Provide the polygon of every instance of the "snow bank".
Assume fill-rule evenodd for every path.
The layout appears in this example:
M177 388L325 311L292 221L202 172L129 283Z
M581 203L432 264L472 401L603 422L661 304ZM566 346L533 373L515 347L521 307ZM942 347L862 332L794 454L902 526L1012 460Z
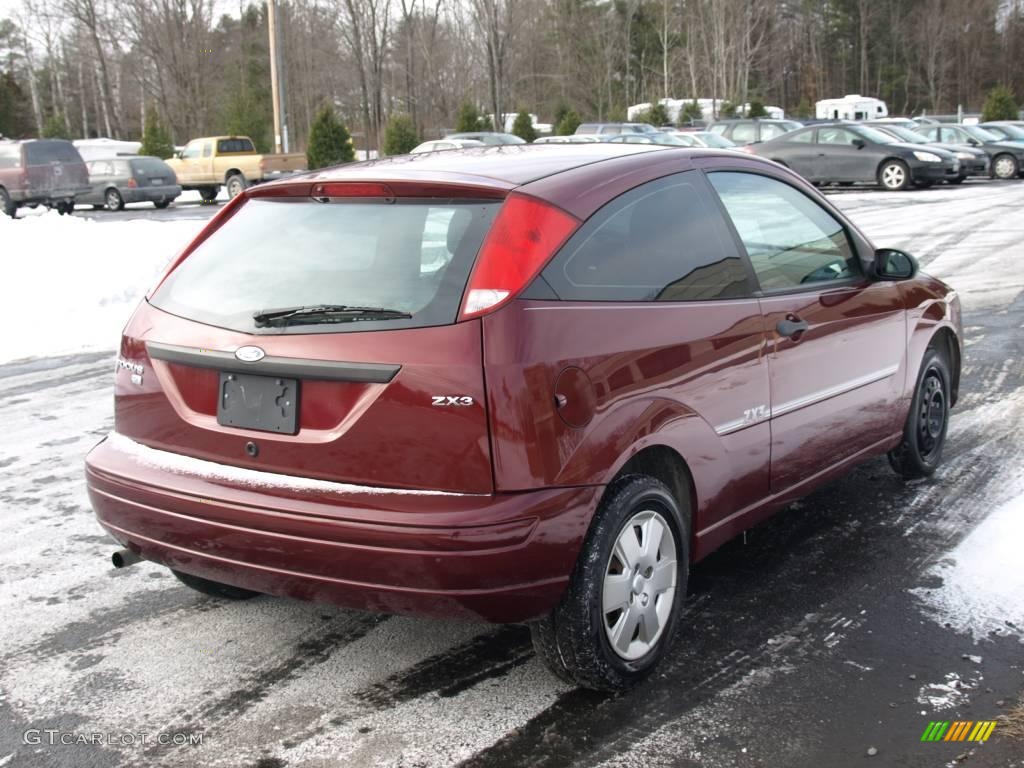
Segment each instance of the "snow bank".
M1020 634L1024 627L1024 567L1019 566L1021 543L1024 539L1024 487L1017 496L994 511L957 546L930 574L941 578L944 585L935 589L913 589L939 621L950 624L954 629L973 636L976 642L989 637L991 633Z
M198 220L100 222L77 217L61 216L52 211L14 220L0 215L0 304L8 318L7 331L0 336L0 362L29 357L42 357L88 350L117 349L122 328L138 302L168 262L206 223Z

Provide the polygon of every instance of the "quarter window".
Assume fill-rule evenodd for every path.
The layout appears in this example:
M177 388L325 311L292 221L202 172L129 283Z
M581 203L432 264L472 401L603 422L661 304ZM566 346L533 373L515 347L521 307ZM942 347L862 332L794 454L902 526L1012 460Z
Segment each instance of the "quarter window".
M788 184L765 176L735 172L714 172L709 175L747 252L762 289L766 291L784 290L851 278L861 274L860 266L851 243L841 224L818 204Z
M818 128L818 144L844 145L851 145L857 136L850 131L839 128Z
M742 297L750 292L740 256L731 245L728 230L703 179L694 171L652 181L620 196L596 213L568 242L541 275L560 299L580 301L690 301Z
M734 125L731 138L735 143L740 144L751 143L756 140L756 132L754 124L744 123Z

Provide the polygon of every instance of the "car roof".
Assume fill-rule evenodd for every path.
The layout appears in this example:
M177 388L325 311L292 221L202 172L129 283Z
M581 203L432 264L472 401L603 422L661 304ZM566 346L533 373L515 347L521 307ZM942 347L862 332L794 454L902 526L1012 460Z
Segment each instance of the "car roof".
M400 155L324 169L300 176L292 176L273 184L285 184L300 181L400 180L478 185L508 189L575 168L626 155L661 151L665 148L654 145L636 145L590 142L574 144L547 143L539 145L494 145L483 147L413 155Z

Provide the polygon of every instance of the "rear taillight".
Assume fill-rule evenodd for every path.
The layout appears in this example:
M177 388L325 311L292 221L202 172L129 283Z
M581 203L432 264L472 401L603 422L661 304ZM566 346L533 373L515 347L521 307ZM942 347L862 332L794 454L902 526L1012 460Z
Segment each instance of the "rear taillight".
M134 177L130 178L129 178L127 186L130 188L137 188L138 186L136 179Z
M464 297L460 320L472 318L497 308L519 293L538 274L549 259L566 241L581 223L576 218L556 207L530 197L513 194L508 197L499 212L481 248Z

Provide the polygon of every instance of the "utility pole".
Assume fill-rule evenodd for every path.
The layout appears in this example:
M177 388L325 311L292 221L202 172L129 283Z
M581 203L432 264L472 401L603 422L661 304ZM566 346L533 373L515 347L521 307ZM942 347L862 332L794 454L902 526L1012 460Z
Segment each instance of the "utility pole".
M269 48L270 58L271 82L273 107L274 137L274 153L281 153L282 149L281 117L280 110L278 74L278 64L276 22L276 0L267 0L268 18Z

